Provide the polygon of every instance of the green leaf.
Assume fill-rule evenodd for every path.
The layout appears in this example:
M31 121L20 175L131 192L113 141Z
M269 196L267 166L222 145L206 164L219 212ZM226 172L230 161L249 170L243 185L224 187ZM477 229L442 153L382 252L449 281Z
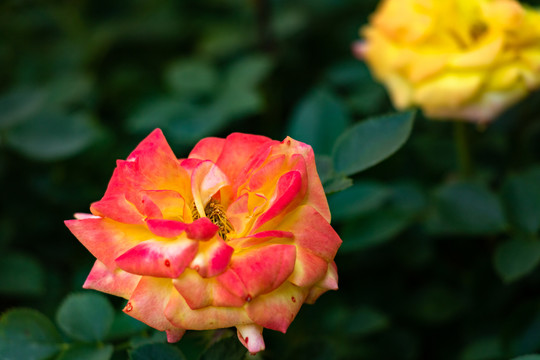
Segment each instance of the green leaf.
M428 323L442 323L452 319L464 309L465 303L462 297L454 290L442 284L435 284L431 286L422 288L419 292L412 297L411 303L411 311L421 320Z
M381 331L389 326L389 321L386 315L371 307L363 305L361 305L353 310L350 310L342 307L336 308L336 310L329 312L327 317L324 319L329 329L339 329L348 336L364 336Z
M243 88L247 90L253 90L268 74L272 67L272 62L270 58L266 56L258 54L248 56L244 57L234 62L228 67L225 80L227 90L234 87Z
M3 255L0 261L0 293L8 295L23 296L33 296L43 294L45 290L44 275L43 269L37 260L27 255L18 253L9 253Z
M324 190L327 195L339 192L344 190L352 186L353 186L353 181L352 179L342 175L338 174L337 174L323 184Z
M537 239L533 240L517 238L505 242L499 245L495 251L494 258L495 267L502 279L506 282L514 281L531 272L538 264L540 260L540 243Z
M377 183L365 181L363 182L358 182L351 187L339 193L329 196L328 200L332 216L332 220L337 221L351 219L378 209L389 197L391 193L387 188Z
M513 358L510 360L540 360L540 355L536 354L527 354L529 355L525 355Z
M166 127L166 131L176 143L189 145L197 142L202 138L210 135L217 131L227 123L223 113L217 109L212 107L207 108L195 108L191 114L186 114L182 117L174 120Z
M166 344L147 344L137 348L130 352L130 360L184 360L186 359L182 352L179 349L172 345Z
M114 317L114 310L105 296L95 293L80 293L78 294L72 294L65 298L58 310L56 318L58 325L66 334L75 339L88 342L100 341L104 339L108 332L112 324Z
M461 360L496 360L501 358L503 354L502 349L501 343L496 337L490 338L486 338L480 339L466 346L461 356Z
M182 96L190 97L194 97L207 94L213 91L217 87L218 81L218 77L217 72L213 66L205 60L199 59L189 59L187 60L179 60L170 65L166 71L165 76L166 81L172 91Z
M134 335L138 334L146 330L148 330L148 326L142 322L128 315L123 312L119 312L115 314L114 319L109 332L106 339L120 339L130 337Z
M339 250L343 252L351 252L361 250L366 248L384 243L400 233L411 223L411 216L408 214L389 208L391 209L383 209L366 215L356 219L352 222L346 223L342 231L343 244Z
M0 320L0 358L4 360L17 360L21 359L30 360L34 360L47 359L60 351L61 337L52 322L42 314L34 310L28 309L13 309L3 314Z
M109 344L102 345L100 344L76 344L70 346L67 350L60 355L56 360L108 360L112 357L114 350L113 345Z
M45 101L45 95L41 90L26 88L21 88L2 95L0 98L0 130L4 130L25 121L30 117L35 115L41 108Z
M339 136L346 128L350 122L350 118L345 107L338 98L326 89L315 89L302 99L300 103L296 106L289 124L288 135L297 140L310 144L313 148L316 154L330 154L336 140Z
M177 120L192 116L197 110L195 106L183 101L166 97L161 97L146 102L131 115L127 122L128 129L136 133L146 133L151 131L156 128L162 128L164 129Z
M16 150L31 158L39 160L57 160L73 156L82 151L92 144L100 134L100 130L93 121L92 117L86 113L79 113L71 115L53 112L44 112L35 116L21 124L10 129L6 134L7 140L7 144Z
M406 141L411 131L415 114L414 112L404 112L385 116L369 119L356 124L341 134L334 145L333 156L336 171L341 172L347 175L351 175L366 169L380 162L398 150Z
M245 347L241 344L235 336L230 336L221 339L210 346L201 356L200 360L243 360L245 355L247 351Z
M333 162L331 157L326 155L316 155L315 158L317 172L321 181L323 184L330 179L335 176L335 172L333 168Z
M419 187L413 184L405 182L400 182L379 190L381 191L378 199L374 198L371 204L365 212L345 223L341 233L343 241L340 251L355 251L381 244L393 238L404 230L414 222L419 214L424 210L425 204L425 198ZM386 189L386 194L382 194L383 189Z
M492 234L506 229L506 222L501 204L498 198L490 191L485 186L474 183L467 183L463 182L446 185L438 189L435 195L435 208L427 227L433 232L437 233L480 234Z
M213 105L216 111L218 111L220 115L229 120L230 119L240 118L257 113L263 107L263 101L260 95L256 90L233 86L234 87L228 87L222 90Z
M502 189L502 198L504 202L506 213L511 224L519 229L532 234L536 233L540 228L540 188L537 181L526 174L522 174L512 176L506 179Z

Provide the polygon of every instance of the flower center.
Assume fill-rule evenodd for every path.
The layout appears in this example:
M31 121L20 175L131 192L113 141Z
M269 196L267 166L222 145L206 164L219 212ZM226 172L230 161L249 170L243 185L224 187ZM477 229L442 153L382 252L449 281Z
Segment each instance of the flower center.
M206 214L206 216L211 222L219 227L218 233L223 240L227 240L227 235L235 229L233 227L226 215L224 207L215 199L211 199L206 205L204 210ZM201 217L196 207L195 201L193 202L191 208L193 222Z

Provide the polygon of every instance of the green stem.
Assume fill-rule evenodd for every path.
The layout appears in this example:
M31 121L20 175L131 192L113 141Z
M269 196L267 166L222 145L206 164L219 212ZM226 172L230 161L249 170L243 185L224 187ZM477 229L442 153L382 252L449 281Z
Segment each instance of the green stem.
M462 178L467 178L471 176L473 170L468 132L467 124L462 121L454 121L454 138L456 149L458 164L459 168L459 172Z

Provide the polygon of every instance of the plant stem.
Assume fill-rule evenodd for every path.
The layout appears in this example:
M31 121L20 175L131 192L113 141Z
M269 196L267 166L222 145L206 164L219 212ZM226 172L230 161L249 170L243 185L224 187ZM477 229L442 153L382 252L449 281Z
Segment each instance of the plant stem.
M454 121L454 139L456 148L456 152L458 163L460 176L463 178L467 178L471 176L473 169L469 139L468 132L467 124L462 121Z

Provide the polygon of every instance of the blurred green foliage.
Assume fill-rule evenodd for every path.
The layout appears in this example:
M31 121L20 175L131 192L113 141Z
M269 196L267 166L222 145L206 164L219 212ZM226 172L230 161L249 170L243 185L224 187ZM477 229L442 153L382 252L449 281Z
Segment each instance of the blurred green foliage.
M227 330L212 332L188 332L179 344L167 345L163 335L121 313L123 300L80 290L93 258L61 223L102 197L117 158L124 158L149 131L160 126L180 158L187 155L191 146L204 136L224 136L234 131L262 134L279 140L288 135L311 144L316 151L319 173L329 197L334 225L344 241L336 259L340 276L340 290L323 295L314 306L305 305L285 335L265 330L266 350L253 359L385 359L538 360L540 349L540 147L540 93L535 93L484 129L467 126L475 172L468 178L459 173L451 124L427 120L418 114L413 126L413 113L393 113L384 89L373 81L366 66L352 57L349 45L358 38L358 30L376 6L376 0L301 0L101 1L3 0L0 4L0 179L2 190L2 210L0 220L0 353L2 359L98 359L240 359L246 356L234 333Z

